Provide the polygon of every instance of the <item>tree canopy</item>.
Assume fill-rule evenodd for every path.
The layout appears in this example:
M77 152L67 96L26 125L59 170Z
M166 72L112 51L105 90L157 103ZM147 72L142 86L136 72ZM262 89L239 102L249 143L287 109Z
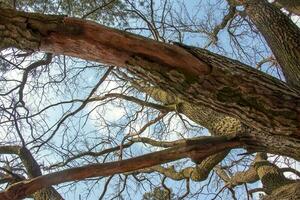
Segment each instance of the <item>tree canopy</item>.
M249 199L300 199L299 167L300 150L300 36L299 21L300 5L298 1L234 0L221 0L192 2L163 0L123 1L116 0L78 1L47 1L43 0L29 1L7 1L0 3L0 125L0 183L2 188L0 199L13 199L32 198L37 200L54 199Z

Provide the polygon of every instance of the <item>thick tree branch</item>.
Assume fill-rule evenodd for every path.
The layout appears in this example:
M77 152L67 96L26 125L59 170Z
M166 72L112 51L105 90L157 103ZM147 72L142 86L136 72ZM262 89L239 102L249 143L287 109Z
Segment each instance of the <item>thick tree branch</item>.
M31 178L42 175L40 168L38 164L34 158L31 153L26 147L16 146L0 146L0 154L13 154L18 155L22 162L30 178Z
M275 5L279 5L277 6L284 8L288 11L295 14L300 16L300 2L297 0L276 0L275 3Z
M298 182L287 184L281 187L280 187L272 192L272 194L268 195L263 198L263 200L268 200L281 199L296 200L300 199L300 183L298 180Z
M286 178L283 174L282 170L276 165L269 162L265 153L258 153L248 169L243 172L239 172L235 173L233 177L229 177L225 171L219 166L215 168L216 173L223 179L227 186L231 188L239 185L247 183L252 183L261 180L264 190L267 194L271 194L274 191L281 187L289 184L295 182L294 180L290 180Z
M18 155L22 162L29 176L29 178L33 178L41 176L42 174L40 167L35 159L32 155L30 151L25 147L15 146L0 146L0 154L13 154ZM52 187L50 185L47 187L43 187L38 190L37 190L32 193L35 200L46 200L50 198L50 199L57 200L61 200L63 199L59 193Z
M143 173L148 173L157 172L171 179L176 180L184 180L190 179L194 181L200 182L206 180L206 179L213 168L227 155L228 151L224 151L210 156L205 159L198 164L194 167L188 167L178 171L175 170L174 166L171 166L167 168L157 165L159 166L155 166L145 169L139 170L136 172Z
M244 3L246 12L249 17L264 37L275 56L282 69L288 84L295 87L300 88L300 31L299 27L290 20L288 16L283 13L275 6L269 3L265 0L248 0ZM289 0L290 5L294 5L293 0Z
M247 183L253 183L259 180L259 175L258 177L255 167L254 169L254 164L259 161L264 160L266 159L266 155L259 153L258 153L256 157L252 163L251 163L249 168L245 171L235 173L234 175L230 177L225 170L223 170L220 166L216 166L214 169L215 171L221 179L225 182L226 186L232 188L238 185L241 185Z
M222 113L200 104L195 105L195 104L178 97L157 87L152 87L142 86L134 82L133 86L139 90L145 92L150 96L157 101L162 103L166 105L173 105L174 112L175 111L183 114L198 124L208 128L212 135L223 135L227 136L236 135L240 135L249 136L248 141L245 141L245 143L250 145L248 147L254 151L265 151L276 154L284 154L288 156L294 157L295 159L300 160L300 152L297 150L300 148L300 144L298 139L294 139L290 140L286 137L277 135L270 135L269 133L259 132L256 130L249 127L236 118L225 115Z
M192 158L195 157L204 159L210 155L217 153L226 149L236 148L242 145L236 138L228 139L225 137L206 137L206 138L186 140L186 143L178 146L161 151L148 154L125 160L101 164L93 164L81 167L69 169L53 173L17 183L12 185L4 191L0 193L0 199L4 200L21 199L43 188L62 183L78 180L82 180L86 178L102 176L108 176L114 174L132 171L141 169L188 157Z
M215 111L235 117L252 129L257 131L258 136L262 133L270 133L274 136L283 135L297 143L300 133L300 100L298 92L277 80L237 61L214 54L202 49L180 45L180 47L151 40L135 35L105 27L88 21L60 16L51 16L27 13L1 9L0 21L1 47L16 47L24 49L38 50L73 56L95 61L101 61L105 63L128 67L130 71L168 91L195 105L203 105Z
M271 194L274 190L276 190L281 187L295 182L294 180L290 180L286 178L285 177L279 167L274 164L273 164L266 160L261 160L263 161L258 161L254 163L254 167L256 170L257 174L263 185L263 187L265 191L267 194Z

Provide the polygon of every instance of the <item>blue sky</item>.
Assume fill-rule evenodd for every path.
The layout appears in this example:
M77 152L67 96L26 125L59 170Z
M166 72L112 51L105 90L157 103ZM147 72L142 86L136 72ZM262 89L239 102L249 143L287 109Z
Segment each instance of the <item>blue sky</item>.
M122 109L120 101L114 101L116 102L107 104L105 109L99 108L90 113L90 117L95 120L90 120L86 123L84 120L74 117L71 118L75 128L71 128L64 132L58 132L51 141L50 145L54 145L58 147L62 146L68 142L80 138L94 138L95 141L91 141L75 142L70 145L68 150L74 149L74 152L85 150L85 142L96 143L99 138L109 136L117 138L118 143L122 140L123 136L138 127L147 120L146 116L140 118L138 123L132 125L132 130L122 130L117 127L110 127L111 133L104 129L100 129L104 126L97 118L98 114L103 114L108 121L113 125L115 123L125 123L125 114L131 111ZM77 98L81 99L87 96L88 92L104 73L105 69L100 70L95 68L92 68L83 72L80 79L77 80L85 90L81 89L76 89L72 83L68 83L73 91L65 91L60 87L58 93L55 89L47 91L49 93L48 100L51 103L70 98L65 96L65 94L72 94ZM103 183L97 184L95 179L90 185L86 185L83 181L76 183L76 187L69 187L71 188L62 187L64 184L57 187L63 193L70 189L70 192L67 193L66 199L85 199L85 195L88 188L94 183L95 190L89 195L88 199L93 200L98 199L103 189ZM206 19L205 13L209 7L197 6L200 1L177 1L180 2L185 2L186 7L190 15L194 17L195 23L199 22ZM219 42L226 51L222 52L212 46L209 50L220 53L223 53L232 58L237 58L235 54L230 47L230 43L228 35L225 31L221 31L219 35ZM47 111L48 118L47 119L49 124L54 124L61 114L70 108L78 107L79 103L55 107ZM141 199L143 192L151 191L148 184L142 190L136 190L134 180L131 176L128 180L128 191L123 193L128 195L125 199L129 198L134 199ZM171 122L170 133L164 139L174 140L180 138L182 134L177 134L184 132L184 128L180 122L179 117L174 117ZM203 46L208 42L205 38L198 34L184 34L184 43L199 46ZM45 163L45 165L62 160L59 152L44 150L39 155ZM174 194L184 193L185 187L184 182L178 182L167 179L166 184L173 189ZM218 193L217 189L213 187L208 188L204 187L204 194L196 196L192 199L211 199L215 194L208 195L209 192ZM119 86L113 81L109 82L104 82L101 86L97 95L103 95L106 91ZM265 50L261 40L253 40L245 39L243 42ZM108 197L103 199L108 199L115 191L111 187L118 182L118 175L115 175L111 182L108 192ZM135 155L140 155L148 151L145 147L138 144L133 149ZM207 181L202 181L204 182L192 184L191 190L195 191L199 190L200 186L207 184ZM86 114L94 108L96 104L91 103L84 112L80 112L77 116L82 116ZM191 131L184 134L185 137L197 134L207 134L207 130L191 133ZM33 105L37 104L37 96L30 96L28 100ZM261 55L253 55L253 61L243 60L252 64L257 60L261 59ZM222 10L216 9L214 15L222 16L227 9ZM79 63L68 61L71 67L84 67ZM150 134L155 130L152 126L143 133L146 136ZM85 162L83 159L73 163L73 166L80 166ZM247 199L242 195L243 187L238 190L239 199ZM151 179L156 185L160 185L160 177ZM126 105L135 111L140 108L131 104ZM131 20L138 26L143 22ZM270 54L266 49L266 52L261 52L264 56ZM62 133L67 133L70 138L65 138ZM233 151L234 156L242 151ZM20 78L17 74L13 72L16 79ZM174 0L174 8L179 8ZM211 5L220 1L210 1ZM184 164L190 164L191 162L185 160ZM143 32L140 34L148 35L148 32ZM61 70L58 67L52 71ZM256 187L259 185L255 184L251 187ZM159 6L159 0L155 0ZM117 88L114 92L120 92ZM216 182L211 186L217 186ZM74 69L74 73L79 72ZM110 146L106 144L106 149ZM64 149L60 150L65 153ZM240 170L240 167L235 170ZM219 5L224 6L225 4Z

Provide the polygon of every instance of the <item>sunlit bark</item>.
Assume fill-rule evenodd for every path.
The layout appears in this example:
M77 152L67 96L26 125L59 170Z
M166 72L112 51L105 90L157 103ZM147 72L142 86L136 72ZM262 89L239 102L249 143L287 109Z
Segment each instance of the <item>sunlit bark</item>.
M265 0L247 0L245 4L245 9L247 14L251 20L259 30L266 40L268 44L275 56L281 67L288 84L300 88L300 30L295 23L292 22L291 19L282 12L276 7ZM294 7L296 3L292 0L288 4L286 0L281 2L292 7Z
M34 178L42 175L42 173L39 165L34 158L31 153L27 148L18 146L0 146L0 154L13 154L18 155L22 162L28 174L29 178ZM50 199L57 200L61 200L63 199L59 193L50 185L49 186L37 191L34 193L32 195L35 200L46 200Z
M174 147L161 151L148 154L125 160L105 163L101 164L93 164L81 167L68 169L61 171L37 177L29 180L23 181L13 184L4 191L0 193L0 200L11 200L23 198L36 192L37 191L50 186L71 181L81 180L93 177L106 176L133 171L165 163L183 158L190 158L194 160L201 160L211 155L227 149L237 148L243 144L237 138L230 139L223 137L204 137L202 138L187 140L183 143Z
M300 110L298 106L300 99L298 93L281 82L237 61L213 54L201 49L183 46L183 48L173 45L156 42L139 36L112 29L87 21L66 17L31 14L1 9L1 47L14 47L31 50L37 50L73 56L120 66L126 66L144 78L166 90L170 91L186 100L197 104L201 104L219 112L233 116L239 119L250 127L277 135L300 136Z
M13 185L0 194L2 199L21 198L47 187L68 181L80 180L88 177L103 176L142 169L182 158L188 157L201 164L205 163L203 159L212 159L207 157L220 152L243 145L250 150L255 151L260 150L290 156L300 160L299 146L300 130L300 96L297 90L273 78L237 61L220 56L205 50L179 44L174 45L161 43L139 36L109 28L88 21L60 16L53 16L20 12L6 9L0 9L0 49L12 47L30 51L43 51L51 53L68 55L88 60L101 62L127 68L131 72L156 86L166 92L166 96L176 95L175 102L169 102L175 105L174 110L183 113L198 123L206 127L215 135L241 135L245 142L223 142L219 145L210 143L203 146L199 144L189 143L185 146L178 146L164 151L117 162L91 165L79 168L75 168L55 173L37 177L26 182L20 182ZM285 73L289 83L297 88L297 77L300 73L292 66L284 65L283 69L294 69ZM266 166L267 162L262 162L254 167L261 181L266 180L262 166ZM209 170L225 156L226 152L209 166ZM174 176L179 174L170 173L164 169L153 169ZM290 49L297 50L297 37ZM281 185L270 189L269 193L280 188ZM251 16L250 3L246 9ZM286 53L278 53L280 60ZM299 54L291 52L297 59ZM295 74L296 78L292 77L289 73ZM164 100L158 100L166 104ZM278 174L275 169L274 174Z

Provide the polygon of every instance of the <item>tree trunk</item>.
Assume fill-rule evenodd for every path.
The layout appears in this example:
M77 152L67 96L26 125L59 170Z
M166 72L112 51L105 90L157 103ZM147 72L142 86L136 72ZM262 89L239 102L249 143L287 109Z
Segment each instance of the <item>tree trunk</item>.
M298 0L277 0L275 3L275 5L279 5L279 6L284 8L288 11L295 14L300 16L300 1Z
M265 0L248 0L245 4L245 9L248 16L258 29L262 35L263 35L281 67L285 77L288 84L295 87L300 88L300 29L283 13L275 6L269 3Z

